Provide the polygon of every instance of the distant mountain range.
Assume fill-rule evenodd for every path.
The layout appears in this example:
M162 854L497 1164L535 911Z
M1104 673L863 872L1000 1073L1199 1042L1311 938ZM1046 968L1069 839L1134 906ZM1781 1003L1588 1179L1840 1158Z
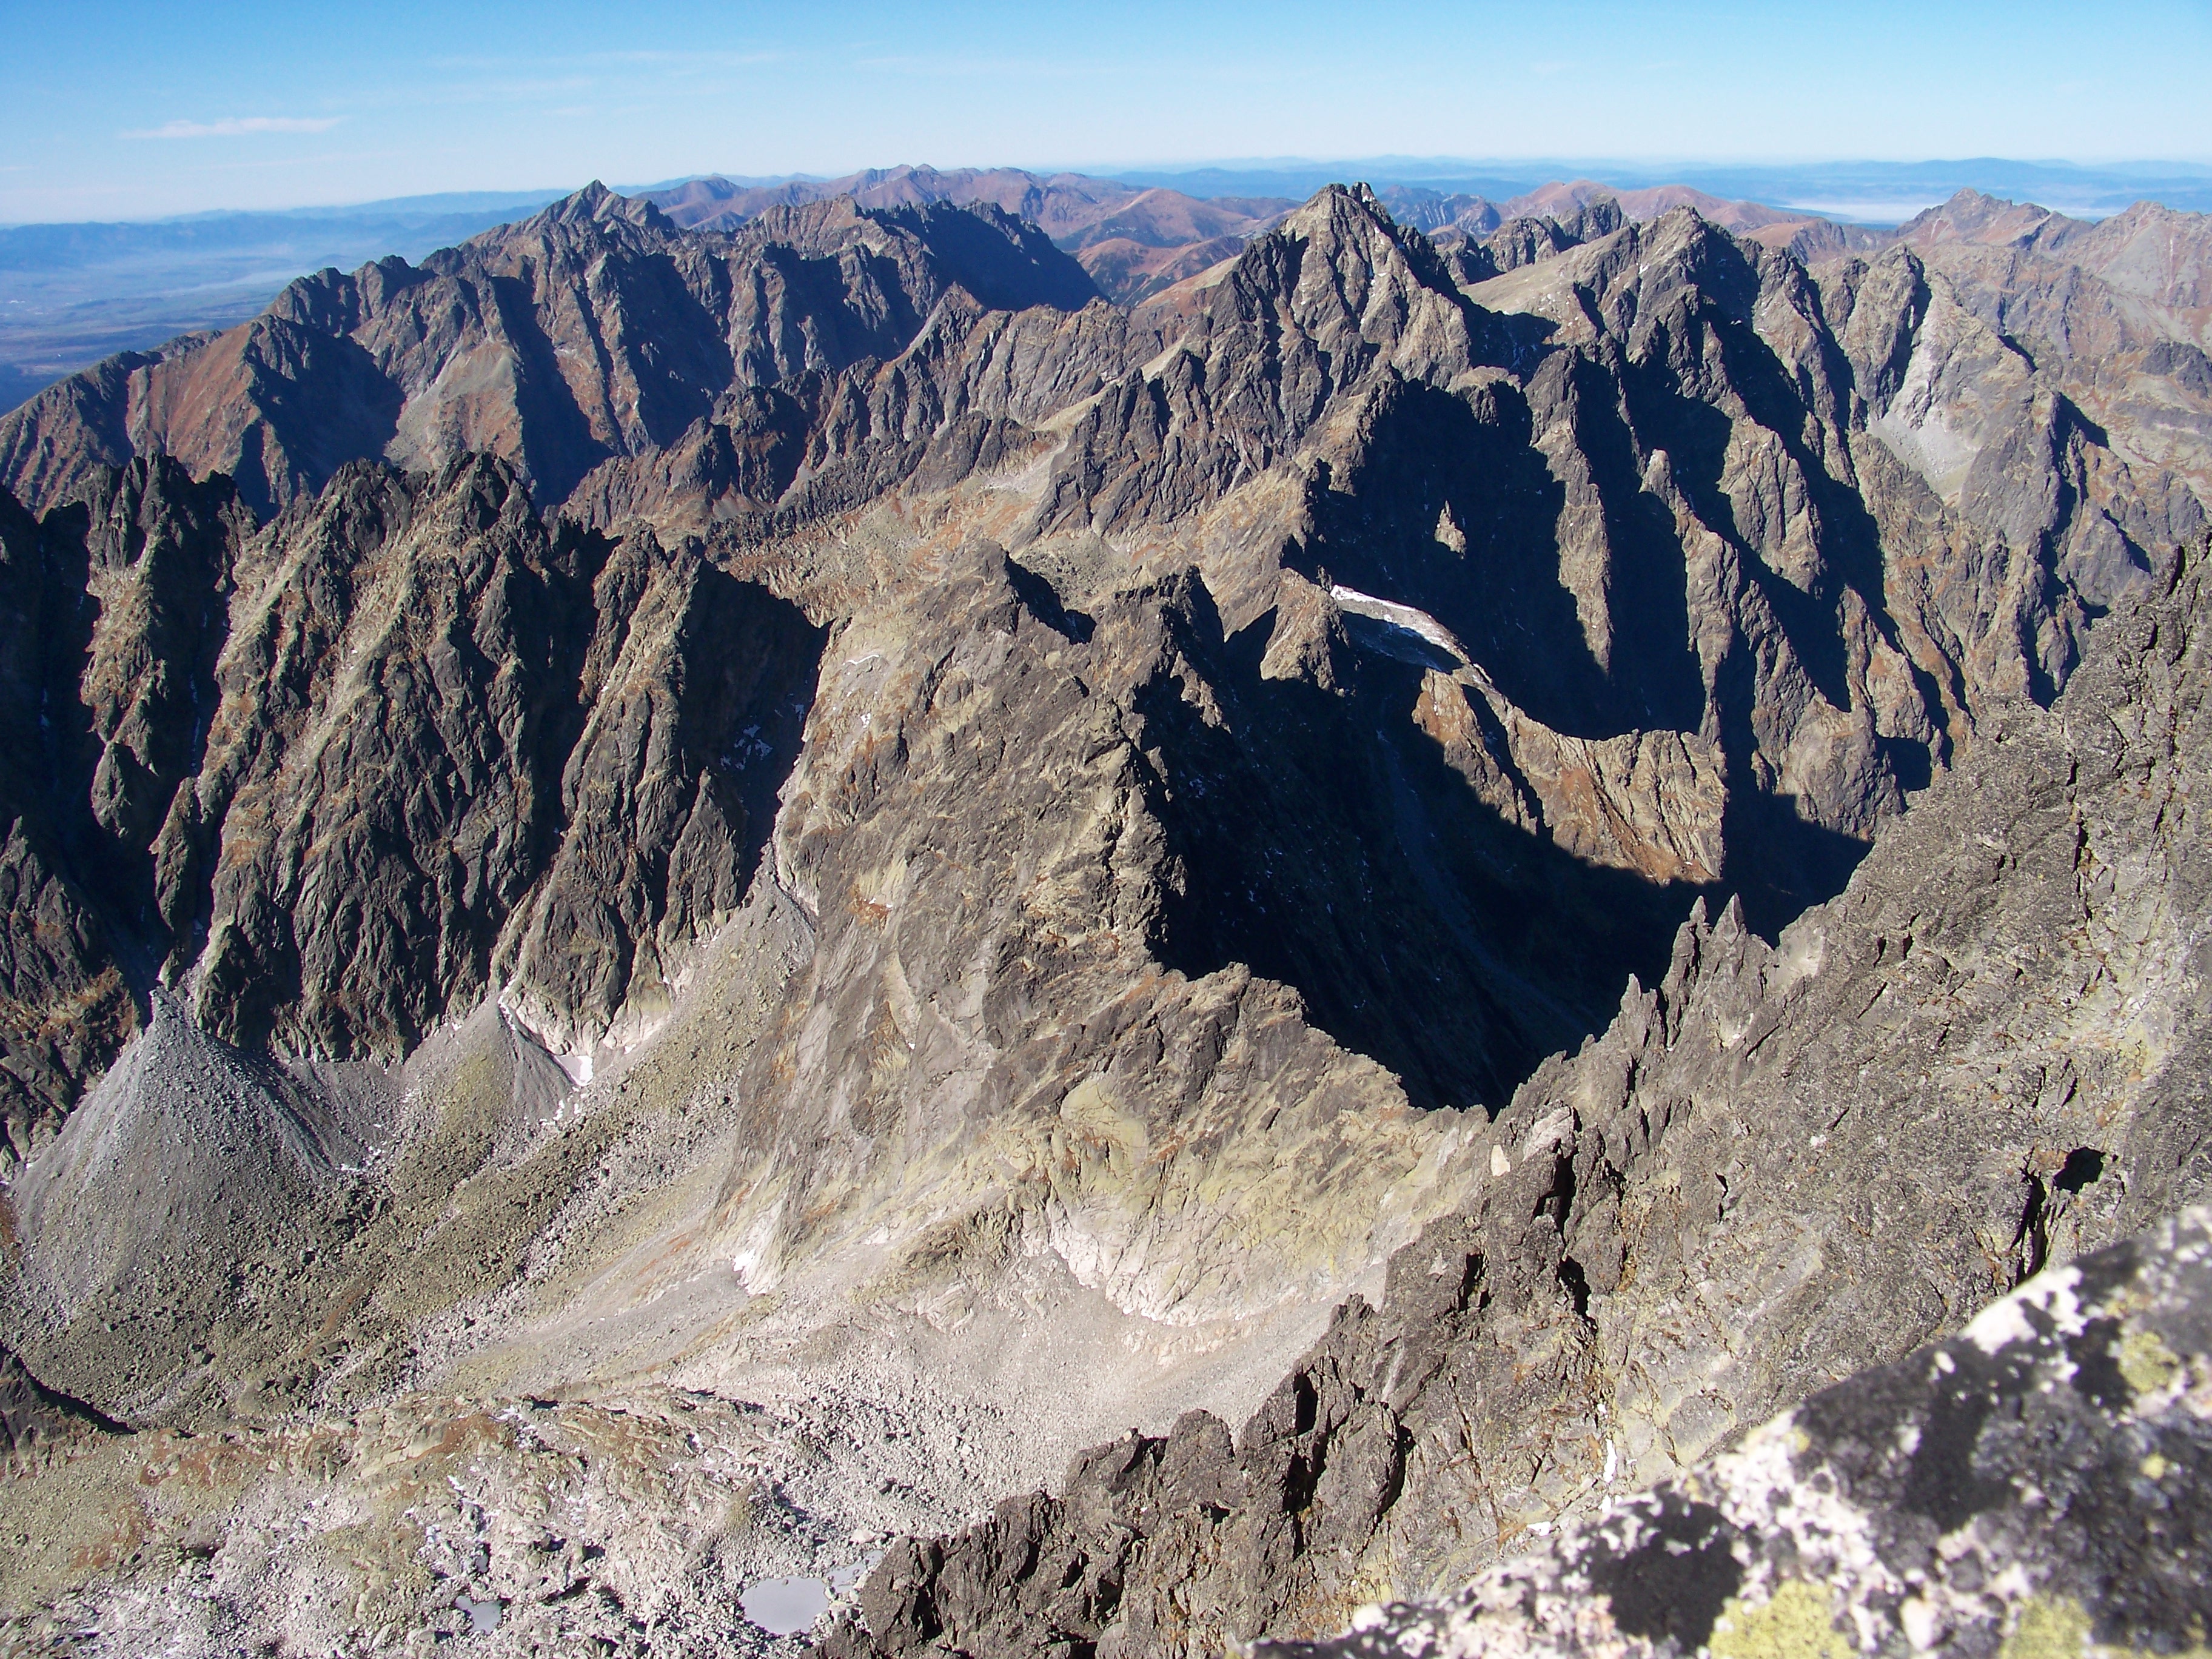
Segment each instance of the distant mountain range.
M1094 178L903 169L841 179L588 189L451 249L301 276L244 325L108 358L0 416L0 1648L9 1652L726 1656L834 1659L1218 1654L1314 1638L1331 1655L1468 1651L1342 1629L1363 1605L1458 1589L1540 1544L1571 1581L1513 1601L1592 1638L1480 1646L1487 1659L2091 1655L2201 1648L2212 1494L2206 1301L2205 1219L2153 1231L2212 1194L2212 217L2145 204L2092 221L1967 190L1887 231L1702 191L1573 180L1509 197L1418 181L1322 189L1296 209ZM1964 1330L1960 1341L1834 1396L1818 1390ZM1757 1492L1704 1459L1765 1444Z
M2103 217L2143 198L2190 211L2212 210L2212 167L2185 163L2142 162L2086 167L2061 162L1984 158L1922 161L1841 161L1778 165L1654 164L1565 158L1490 163L1449 158L1384 156L1350 161L1275 158L1222 163L1200 169L1112 170L1112 176L1129 184L1167 186L1196 196L1275 194L1303 198L1326 183L1355 176L1376 185L1401 184L1505 199L1533 191L1552 179L1598 175L1622 191L1681 184L1718 198L1744 200L1870 223L1895 223L1966 188L1996 195L2029 198L2074 216Z
M925 167L897 167L826 180L793 179L763 186L710 176L642 193L684 228L732 229L775 205L793 205L849 195L864 209L907 206L943 201L963 206L987 202L1040 226L1063 251L1073 253L1109 297L1132 303L1236 254L1251 237L1277 222L1298 204L1285 197L1219 195L1201 198L1164 186L1138 185L1072 173L1043 176L1013 168L942 171Z
M1035 222L1082 264L1109 297L1131 303L1224 259L1327 182L1369 181L1400 222L1429 231L1449 228L1486 234L1508 218L1573 213L1601 193L1614 196L1632 220L1688 204L1709 221L1778 244L1771 228L1818 219L1892 226L1964 189L2037 201L2079 218L2099 219L2145 198L2179 210L2212 210L2212 169L2165 163L2096 168L1990 159L1924 163L1844 162L1793 167L1650 167L1567 161L1499 163L1389 156L1346 162L1271 159L1190 169L1085 173L897 166L831 179L698 176L624 189L653 202L684 228L729 228L775 203L797 204L852 193L863 207L988 201ZM391 253L412 260L538 210L566 191L448 193L280 212L209 213L148 222L76 222L0 228L0 412L17 405L49 383L119 350L146 349L191 331L228 328L257 313L291 278L319 269L350 270ZM1830 251L1856 242L1844 233Z

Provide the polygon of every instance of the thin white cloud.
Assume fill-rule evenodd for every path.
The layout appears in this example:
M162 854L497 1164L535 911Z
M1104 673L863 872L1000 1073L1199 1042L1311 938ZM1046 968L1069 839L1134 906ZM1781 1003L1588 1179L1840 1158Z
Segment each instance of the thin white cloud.
M183 139L217 137L235 137L271 133L296 134L325 132L337 125L341 118L247 117L200 122L176 119L153 129L125 131L118 136L127 139Z
M493 58L463 56L439 57L425 60L425 67L440 71L479 72L493 70L511 72L532 67L545 69L600 69L611 66L640 66L681 71L749 67L766 64L792 61L793 54L782 51L733 52L705 50L691 51L619 50L530 58L511 55Z
M858 68L929 76L1041 76L1059 78L1083 70L1054 60L973 57L955 53L873 55L856 59Z

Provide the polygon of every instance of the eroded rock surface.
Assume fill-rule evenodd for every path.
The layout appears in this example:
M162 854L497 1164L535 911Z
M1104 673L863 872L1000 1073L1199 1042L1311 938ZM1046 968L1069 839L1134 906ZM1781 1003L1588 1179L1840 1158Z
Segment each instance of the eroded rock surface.
M2212 601L2201 553L2165 567L2148 597L2107 620L2091 660L2048 714L2026 703L1884 838L1843 894L1765 945L1730 911L1686 927L1663 984L1630 994L1608 1032L1530 1079L1503 1115L1474 1202L1395 1255L1380 1309L1356 1299L1237 1435L1203 1415L1079 1458L1056 1495L1012 1501L969 1533L893 1547L827 1652L1029 1652L1063 1640L1118 1652L1214 1652L1263 1636L1327 1633L1363 1601L1460 1583L1510 1541L1687 1465L1796 1396L1953 1328L2046 1263L2106 1243L2202 1196L2212 1168L2203 1109L2203 827L2192 787L2205 765Z
M1335 1630L1358 1602L1462 1583L1524 1533L1680 1470L1790 1400L1950 1328L2038 1267L2150 1221L2198 1193L2202 557L2193 475L2082 415L2067 381L1917 248L1820 270L1679 210L1634 224L1587 202L1473 272L1358 191L1327 191L1226 262L1127 308L1097 301L1040 234L991 210L788 204L705 235L596 191L426 264L314 278L244 331L107 367L0 422L8 477L42 513L0 505L7 966L3 1340L33 1377L137 1431L82 1440L0 1499L43 1543L0 1575L26 1632L117 1608L112 1647L469 1639L651 1651L726 1643L748 1573L854 1575L896 1533L849 1646L1185 1648ZM957 1528L1130 1422L1061 1489ZM757 1407L776 1419L775 1456L729 1461Z
M2172 1652L2197 1644L2212 1609L2201 1560L2212 1465L2205 1406L2212 1388L2212 1213L2199 1207L2139 1237L2046 1273L1978 1316L1962 1336L1820 1392L1723 1455L1648 1494L1622 1500L1440 1604L1365 1609L1353 1635L1319 1644L1262 1644L1257 1651L1286 1659L1364 1655L1650 1654L1708 1650L1723 1659L1754 1654Z

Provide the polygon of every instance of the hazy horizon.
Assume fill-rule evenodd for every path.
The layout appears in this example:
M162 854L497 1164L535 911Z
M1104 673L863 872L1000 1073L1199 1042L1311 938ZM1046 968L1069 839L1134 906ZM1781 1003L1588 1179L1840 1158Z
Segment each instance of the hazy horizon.
M2040 3L1929 9L1881 0L1849 17L1804 4L1644 7L1583 2L1546 9L1429 0L1345 13L1306 1L1048 12L990 1L927 12L869 3L806 10L651 0L615 15L572 3L446 10L405 0L371 15L315 7L14 9L0 108L0 223L137 220L200 212L331 206L453 192L521 193L595 179L641 183L721 170L742 177L836 176L888 160L1100 173L1297 168L1310 155L1522 168L1564 158L1618 169L1711 171L2057 155L2087 170L2212 163L2201 89L2212 63L2212 7L2160 0L2081 29L2079 10Z
M1852 156L1797 163L1753 161L1730 163L1695 157L1662 161L1595 157L1366 156L1195 157L1157 163L1045 164L1010 161L941 164L927 159L879 161L837 172L815 167L765 174L706 166L654 179L598 179L608 187L626 194L657 191L714 177L750 186L823 181L866 172L889 173L902 167L1024 171L1042 177L1073 175L1174 186L1194 194L1311 193L1324 180L1420 185L1507 197L1557 181L1592 179L1625 189L1684 183L1723 196L1869 223L1894 223L1969 186L2001 195L2009 189L2046 207L2095 217L2123 205L2112 186L2125 184L2153 194L2162 181L2181 187L2180 195L2212 198L2212 164L2137 159L2102 164L2050 158L1989 156L1886 161ZM0 220L0 230L46 225L173 223L249 214L314 216L526 206L567 195L594 181L585 178L503 190L460 190L313 201L270 206L235 204L105 218L81 215L46 220ZM1858 192L1835 189L1829 175L1857 175ZM1902 188L1913 173L1928 180L1923 189Z

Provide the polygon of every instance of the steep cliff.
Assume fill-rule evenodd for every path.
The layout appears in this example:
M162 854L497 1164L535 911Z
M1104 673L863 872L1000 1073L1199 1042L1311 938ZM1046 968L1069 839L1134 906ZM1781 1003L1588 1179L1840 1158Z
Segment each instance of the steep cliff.
M1495 1149L1468 1206L1395 1254L1380 1308L1355 1298L1237 1436L1204 1413L1079 1457L1055 1495L1011 1500L968 1533L893 1546L825 1651L1014 1653L1075 1641L1103 1653L1219 1652L1258 1637L1329 1634L1363 1601L1455 1588L1509 1543L1685 1467L1800 1395L1953 1329L2022 1279L2201 1200L2212 1171L2203 1099L2205 902L2194 781L2204 774L2212 598L2203 551L2166 564L2148 593L2100 627L2092 659L2050 712L2026 704L1885 836L1839 898L1805 913L1771 945L1744 932L1738 910L1686 926L1663 984L1630 993L1605 1034L1539 1071L1492 1127Z
M428 262L303 283L247 330L84 376L0 423L0 457L34 514L0 501L8 817L6 1275L0 1338L39 1385L138 1432L70 1438L66 1468L0 1497L40 1546L0 1565L0 1594L33 1626L112 1604L115 1644L332 1641L348 1627L637 1648L725 1640L748 1574L856 1572L886 1535L943 1534L1131 1421L1146 1430L966 1535L893 1547L845 1644L1204 1644L1329 1630L1359 1600L1461 1582L1522 1531L1673 1473L1794 1396L1954 1327L2021 1276L2192 1195L2197 722L2203 504L2189 474L2104 426L1917 251L1813 270L1680 210L1636 225L1590 208L1482 274L1393 222L1368 192L1328 190L1206 274L1116 308L1031 228L993 210L775 205L732 233L690 233L599 191Z

